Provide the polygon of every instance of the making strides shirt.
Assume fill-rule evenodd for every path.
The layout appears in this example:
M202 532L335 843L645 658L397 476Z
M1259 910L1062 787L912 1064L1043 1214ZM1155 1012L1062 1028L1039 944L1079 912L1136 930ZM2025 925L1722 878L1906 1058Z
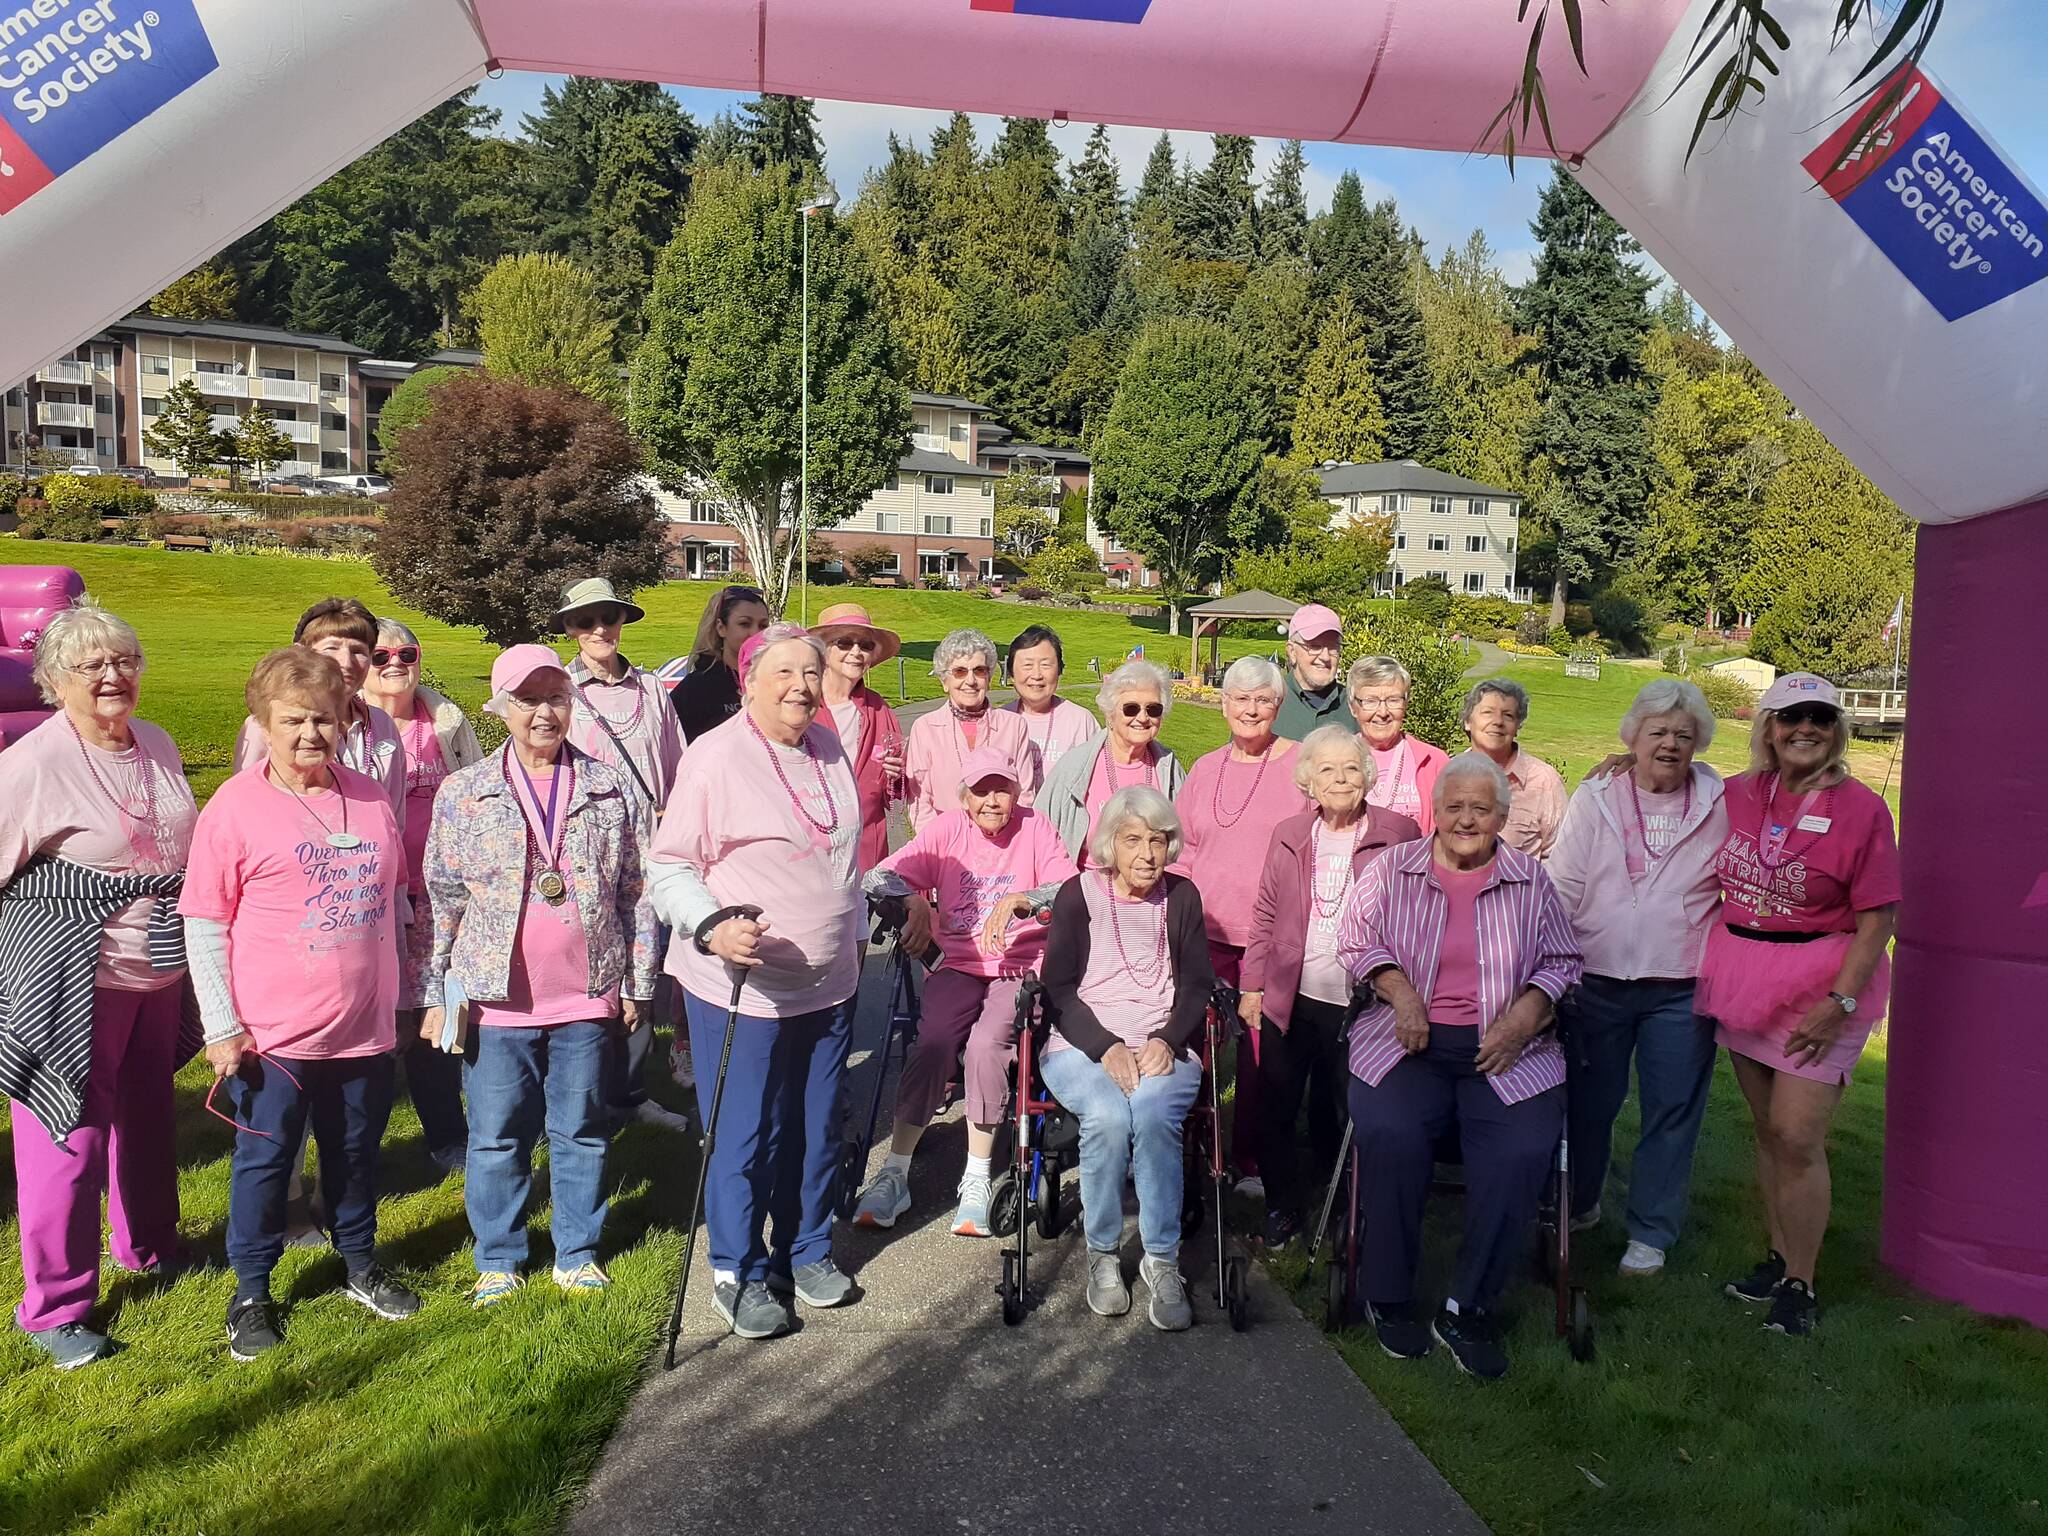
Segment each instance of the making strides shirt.
M1876 793L1853 778L1813 794L1772 793L1777 775L1748 773L1726 780L1724 797L1728 831L1715 863L1724 893L1723 921L1733 926L1775 931L1834 933L1854 931L1858 912L1897 903L1902 895L1901 870L1890 810Z

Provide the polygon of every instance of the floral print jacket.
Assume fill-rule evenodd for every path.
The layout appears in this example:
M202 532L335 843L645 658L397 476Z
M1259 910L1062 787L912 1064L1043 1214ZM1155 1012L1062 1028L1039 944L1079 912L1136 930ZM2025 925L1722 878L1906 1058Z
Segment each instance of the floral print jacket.
M517 924L538 867L527 859L527 822L505 773L507 747L447 777L437 793L425 855L425 898L434 938L415 992L429 1007L440 1003L443 978L452 968L471 998L489 1002L507 998ZM657 922L646 888L635 792L616 771L571 746L575 780L566 809L562 872L581 917L589 955L588 991L598 997L615 984L630 999L652 999L660 960Z

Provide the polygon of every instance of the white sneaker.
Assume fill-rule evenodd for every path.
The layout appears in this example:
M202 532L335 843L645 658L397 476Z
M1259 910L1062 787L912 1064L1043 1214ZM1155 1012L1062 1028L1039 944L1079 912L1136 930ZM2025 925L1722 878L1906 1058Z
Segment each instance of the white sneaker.
M635 1123L655 1125L674 1131L688 1130L690 1123L688 1117L672 1111L650 1098L635 1107L631 1118Z
M891 1228L899 1217L909 1209L911 1202L905 1173L885 1163L859 1197L853 1217L854 1226L870 1228Z
M1619 1264L1619 1274L1626 1278L1649 1278L1661 1273L1665 1263L1665 1250L1631 1239Z
M671 1049L671 1069L674 1080L679 1087L686 1089L694 1089L696 1081L692 1051L688 1044L679 1041Z

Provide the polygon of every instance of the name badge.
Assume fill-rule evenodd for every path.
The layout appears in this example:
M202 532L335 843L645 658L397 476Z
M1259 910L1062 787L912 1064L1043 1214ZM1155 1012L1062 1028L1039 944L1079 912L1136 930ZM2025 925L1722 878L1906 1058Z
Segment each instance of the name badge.
M1808 815L1800 818L1797 824L1798 830L1822 834L1830 830L1832 823L1830 816Z

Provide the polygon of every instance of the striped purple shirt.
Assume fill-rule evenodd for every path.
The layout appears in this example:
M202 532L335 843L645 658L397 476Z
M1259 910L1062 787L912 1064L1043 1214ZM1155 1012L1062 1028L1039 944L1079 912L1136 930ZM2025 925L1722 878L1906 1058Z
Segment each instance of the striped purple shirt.
M1500 842L1489 879L1476 900L1481 1033L1531 984L1557 1001L1580 980L1580 949L1556 891L1538 861ZM1433 872L1433 838L1396 846L1372 861L1353 886L1340 922L1337 957L1354 980L1389 966L1399 968L1425 1000L1433 994L1448 900ZM1382 1001L1364 1011L1351 1030L1349 1067L1354 1076L1375 1087L1405 1054L1394 1032L1394 1009ZM1553 1031L1532 1039L1511 1069L1490 1079L1502 1101L1515 1104L1564 1082L1564 1057Z

